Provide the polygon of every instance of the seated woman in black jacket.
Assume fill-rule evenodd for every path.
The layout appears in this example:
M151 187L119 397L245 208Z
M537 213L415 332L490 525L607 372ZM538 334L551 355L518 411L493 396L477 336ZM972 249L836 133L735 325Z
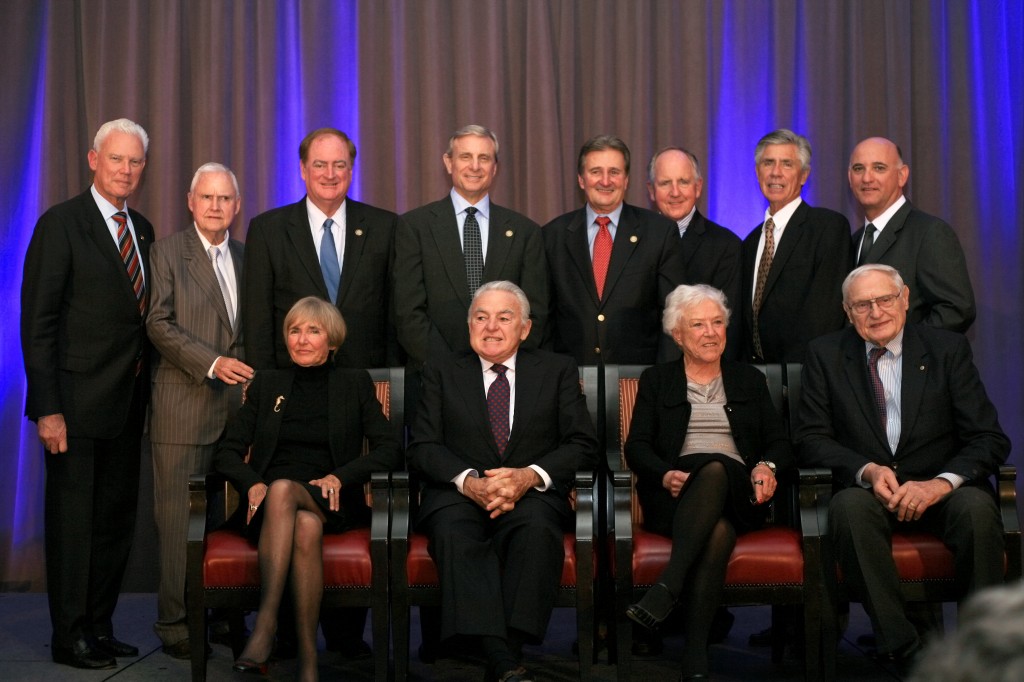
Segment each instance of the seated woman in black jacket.
M725 579L726 568L738 534L763 523L765 506L776 490L776 469L793 465L791 449L780 418L771 401L764 375L754 367L722 360L730 312L723 292L706 285L681 285L667 296L662 325L682 351L682 360L652 366L642 374L625 451L626 460L637 477L636 487L647 530L673 538L670 560L659 581L626 614L638 624L654 630L679 603L685 610L686 642L683 659L682 679L698 679L708 676L708 634Z
M317 679L316 631L323 586L322 535L368 524L370 514L362 491L372 472L394 470L402 465L401 448L375 396L373 382L366 371L337 368L332 356L345 337L345 324L335 305L315 297L299 299L283 320L286 343L294 366L285 370L259 370L248 389L243 407L231 420L214 459L214 468L226 476L247 502L246 533L258 546L261 581L261 600L252 635L234 667L235 671L265 673L273 647L281 598L288 580L294 596L300 680ZM364 436L370 443L370 453L361 457Z

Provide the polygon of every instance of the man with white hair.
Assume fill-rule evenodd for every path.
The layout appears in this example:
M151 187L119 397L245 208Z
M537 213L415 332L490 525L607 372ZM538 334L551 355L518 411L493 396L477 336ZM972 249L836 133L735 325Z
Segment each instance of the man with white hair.
M94 178L89 190L46 211L37 223L25 257L21 304L21 338L27 381L26 416L37 423L38 435L46 451L45 530L47 580L52 628L51 652L54 662L87 669L115 668L115 657L137 657L139 649L114 638L112 620L134 535L139 482L142 434L149 391L149 346L145 326L150 300L149 250L155 234L148 220L127 206L145 167L149 136L141 126L125 118L101 125L87 158Z

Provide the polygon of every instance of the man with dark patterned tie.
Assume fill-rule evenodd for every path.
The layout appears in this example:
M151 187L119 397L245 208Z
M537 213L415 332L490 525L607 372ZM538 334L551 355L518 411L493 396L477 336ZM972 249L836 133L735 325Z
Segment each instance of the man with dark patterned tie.
M533 679L521 662L523 643L539 643L545 634L564 562L563 535L573 522L568 496L576 470L592 467L598 444L580 387L577 368L571 358L520 346L531 332L529 301L522 289L509 281L492 281L480 287L467 313L471 350L428 360L423 371L423 387L409 451L409 469L424 482L417 525L429 538L429 550L438 568L441 592L441 640L458 635L477 636L487 661L487 681L515 682Z
M147 321L148 335L158 353L154 363L150 426L154 477L154 511L160 548L160 570L157 622L153 625L167 655L182 659L190 658L185 599L185 568L188 513L188 475L207 472L228 417L241 406L242 385L254 376L254 369L244 363L238 298L243 262L243 244L229 237L229 229L240 209L240 195L235 174L219 163L206 163L195 172L187 199L194 224L155 243L151 253L151 308Z
M133 540L139 484L141 439L149 390L149 343L144 329L150 298L149 250L155 236L150 222L126 205L140 180L146 161L149 137L141 126L125 118L102 124L87 156L94 180L88 191L49 209L37 222L25 259L21 304L21 339L27 378L26 416L37 423L38 435L46 451L45 528L47 581L52 628L51 651L54 662L87 669L115 668L115 657L137 657L138 649L113 637L112 619Z

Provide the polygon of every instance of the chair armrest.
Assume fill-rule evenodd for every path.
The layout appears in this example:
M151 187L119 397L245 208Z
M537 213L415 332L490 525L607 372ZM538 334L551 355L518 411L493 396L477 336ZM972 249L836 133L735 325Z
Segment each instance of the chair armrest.
M1019 580L1022 576L1021 531L1016 499L1016 466L1002 465L999 470L997 478L998 500L1004 533L1004 541L1007 560L1006 581Z
M596 522L595 516L594 493L595 475L593 471L578 471L575 475L574 485L576 493L576 514L575 531L577 544L582 542L593 543L595 538Z
M371 511L371 529L370 534L371 544L382 543L386 546L389 541L390 520L391 512L391 472L372 472L370 481L372 506Z
M189 512L187 542L203 542L206 531L208 496L218 490L223 488L226 480L222 475L214 472L203 474L190 474L188 486L189 494Z
M798 500L800 516L800 529L804 538L820 538L827 535L828 508L832 493L832 471L827 468L800 468L799 473L799 483Z

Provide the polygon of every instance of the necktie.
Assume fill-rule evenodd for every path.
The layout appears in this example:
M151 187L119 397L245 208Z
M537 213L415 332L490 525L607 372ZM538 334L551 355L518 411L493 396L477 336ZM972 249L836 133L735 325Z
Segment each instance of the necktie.
M145 316L147 305L147 297L145 284L138 255L131 232L128 228L126 213L118 212L112 217L118 225L117 232L117 240L119 251L132 285L138 304L140 315Z
M509 421L510 387L505 374L508 368L500 364L495 364L490 368L498 375L490 386L486 396L488 417L491 429L499 454L503 456L508 442L509 434Z
M759 357L764 358L760 337L758 319L759 311L762 304L765 286L774 256L774 223L771 217L763 225L764 245L757 272L756 285L753 300L753 339L755 351Z
M336 304L340 281L340 265L337 250L332 232L333 220L329 218L323 223L323 233L321 242L320 257L321 269L331 302Z
M602 297L612 250L612 239L608 226L612 220L606 216L600 216L596 218L599 229L595 239L593 250L593 266L596 288L599 300Z
M865 229L857 262L858 267L862 265L867 261L867 257L873 245L876 228L872 223L869 223Z
M482 283L484 263L482 251L482 244L479 225L475 216L478 210L474 207L467 207L463 229L464 256L468 287L471 298Z
M878 360L886 353L886 348L883 347L879 348L872 348L869 353L869 360L868 364L870 380L874 398L875 405L880 417L883 430L887 428L886 400L884 387L880 379L877 366Z
M215 246L209 247L209 254L212 261L213 269L219 285L228 315L231 326L234 327L235 314L235 310L231 300L230 291L227 280L220 263L220 250Z

